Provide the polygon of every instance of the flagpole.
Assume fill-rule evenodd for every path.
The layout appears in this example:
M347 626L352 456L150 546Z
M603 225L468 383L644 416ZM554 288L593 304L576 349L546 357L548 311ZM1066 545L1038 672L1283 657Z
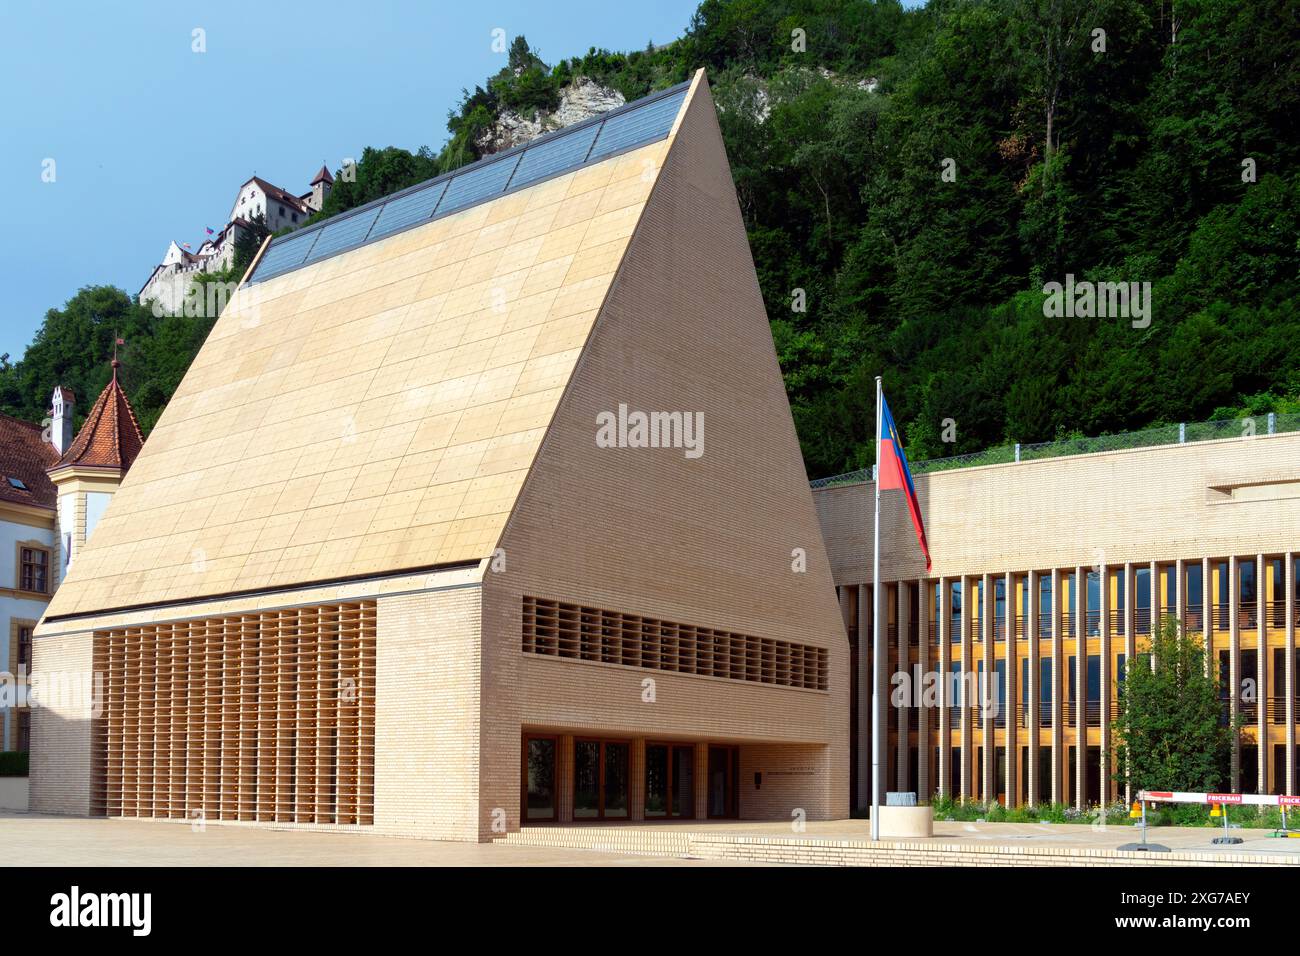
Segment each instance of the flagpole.
M873 599L872 628L872 684L870 693L872 740L871 810L870 817L872 841L879 841L879 801L880 729L881 715L877 699L881 677L881 659L882 651L880 615L880 557L879 552L880 530L880 455L882 414L881 389L881 376L876 376L875 479L874 542L872 589Z

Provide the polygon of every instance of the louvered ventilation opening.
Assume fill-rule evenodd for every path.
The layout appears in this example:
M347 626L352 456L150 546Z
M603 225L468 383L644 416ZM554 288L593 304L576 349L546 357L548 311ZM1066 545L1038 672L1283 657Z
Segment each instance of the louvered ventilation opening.
M526 653L782 686L826 691L828 687L828 665L826 648L711 629L533 597L524 596L522 610L522 650Z
M95 668L104 678L104 708L93 729L92 813L106 816L329 824L372 824L374 800L375 677L376 611L374 601L316 606L95 632Z

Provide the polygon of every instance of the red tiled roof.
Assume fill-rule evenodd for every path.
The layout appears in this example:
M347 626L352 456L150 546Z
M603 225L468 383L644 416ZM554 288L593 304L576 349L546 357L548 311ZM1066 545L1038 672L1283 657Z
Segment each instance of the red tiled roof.
M132 408L118 381L115 361L113 376L92 407L81 429L67 450L51 470L68 466L79 466L117 468L124 472L129 468L142 447L143 439Z
M302 212L308 212L306 206L299 198L268 182L259 177L253 176L250 181L258 184L269 198L277 200L284 205L292 207Z
M59 458L54 446L42 438L42 427L0 413L0 500L51 509L55 507L56 491L46 472ZM25 490L14 487L8 479L16 478L25 486Z
M332 184L333 178L327 167L324 164L308 185L314 186L318 182L323 182L327 184Z

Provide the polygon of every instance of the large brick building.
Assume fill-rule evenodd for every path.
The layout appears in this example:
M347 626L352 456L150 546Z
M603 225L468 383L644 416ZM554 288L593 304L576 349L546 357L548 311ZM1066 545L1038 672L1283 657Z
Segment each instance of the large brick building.
M849 649L708 86L701 73L685 84L270 243L219 320L36 632L37 671L103 674L102 708L80 701L38 708L34 725L32 807L43 812L374 828L471 841L539 820L842 817L849 811Z
M936 564L927 573L899 501L884 508L881 594L890 656L883 670L991 675L998 708L949 694L934 707L884 708L887 772L870 780L871 482L858 475L808 486L709 91L700 74L695 80L269 243L220 319L35 633L37 670L104 675L101 707L80 700L34 712L32 807L40 811L280 825L345 826L472 841L543 822L836 818L870 802L871 787L990 801L1089 804L1121 797L1109 767L1118 684L1152 628L1169 616L1203 637L1223 678L1225 713L1249 719L1230 768L1233 788L1296 792L1297 431L922 473L916 484Z
M1300 432L1264 433L918 474L915 482L935 564L927 574L903 502L884 500L881 525L882 615L888 658L881 672L976 676L974 681L950 681L936 708L884 706L892 687L881 682L886 768L877 787L1012 804L1063 803L1082 807L1129 797L1114 779L1112 726L1125 670L1159 623L1171 617L1209 649L1206 665L1220 680L1225 721L1243 715L1245 727L1233 750L1228 784L1233 792L1293 793L1297 792L1296 577L1300 569ZM854 744L869 742L872 714L865 702L871 685L873 483L862 476L817 481L816 500L854 659ZM870 756L855 761L855 801L870 802ZM982 706L984 674L992 707Z

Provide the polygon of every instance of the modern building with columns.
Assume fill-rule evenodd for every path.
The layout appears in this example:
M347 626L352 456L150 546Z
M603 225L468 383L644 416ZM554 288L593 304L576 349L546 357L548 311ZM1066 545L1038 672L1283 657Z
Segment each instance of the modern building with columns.
M881 593L888 654L882 683L899 670L954 676L936 707L882 707L875 718L887 724L887 772L874 784L881 790L907 790L1011 805L1056 802L1083 807L1122 798L1110 767L1118 686L1145 637L1168 616L1200 636L1222 680L1225 715L1242 715L1246 726L1232 753L1231 788L1234 792L1297 793L1297 577L1300 563L1300 434L1290 432L937 471L915 476L934 565L928 574L899 493L881 495ZM853 653L853 805L870 803L870 707L864 705L871 682L873 483L849 476L821 483L814 493ZM975 692L984 674L998 706L986 712Z
M31 802L36 811L274 826L355 827L447 839L485 840L527 824L720 818L828 820L848 815L849 648L709 88L702 72L683 84L268 243L221 316L42 619L34 638L35 672L102 675L99 701L48 701L34 712Z

